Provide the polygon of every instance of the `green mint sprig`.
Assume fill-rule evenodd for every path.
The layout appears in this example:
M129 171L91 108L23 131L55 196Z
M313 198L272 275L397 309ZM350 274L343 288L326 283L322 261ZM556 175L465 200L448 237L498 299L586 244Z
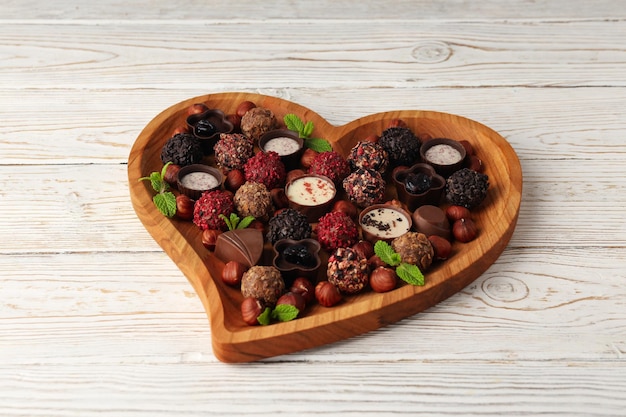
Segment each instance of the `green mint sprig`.
M158 210L164 215L169 218L173 217L176 213L177 208L175 195L169 190L170 188L168 183L164 179L167 168L172 162L168 162L162 168L161 172L153 172L147 177L140 178L139 181L150 181L153 189L157 194L153 196L153 201Z
M317 152L321 152L332 151L332 147L329 142L324 139L318 138L312 138L310 137L314 129L314 125L312 121L305 122L296 115L294 114L286 114L284 117L284 121L287 128L298 133L300 138L303 138L305 147L309 148Z
M230 232L237 229L245 229L256 219L252 216L247 216L242 219L235 213L231 213L229 218L223 214L220 214L219 217L223 219L227 226Z
M380 240L375 243L374 248L375 254L384 262L390 266L396 267L396 273L401 279L409 284L417 286L423 286L425 283L425 278L418 266L404 262L402 262L401 257L386 241Z
M283 322L290 321L294 319L298 316L299 312L298 308L292 305L286 304L281 304L272 309L268 307L257 317L257 321L262 325L267 325L271 324L272 320Z

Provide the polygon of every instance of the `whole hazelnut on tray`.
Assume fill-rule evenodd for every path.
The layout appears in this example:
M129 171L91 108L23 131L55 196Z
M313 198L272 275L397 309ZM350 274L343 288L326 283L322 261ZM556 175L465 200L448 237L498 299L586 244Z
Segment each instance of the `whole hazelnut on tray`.
M331 307L337 304L342 300L342 296L339 290L336 286L331 283L327 281L321 281L316 285L315 290L315 296L319 304L325 307Z
M372 289L376 292L381 293L390 291L396 288L397 282L397 277L395 272L393 269L386 267L377 267L371 274L369 280L370 285Z
M266 307L264 302L256 298L252 297L248 297L243 300L241 306L241 310L242 318L245 323L249 325L259 325L258 318L264 311Z

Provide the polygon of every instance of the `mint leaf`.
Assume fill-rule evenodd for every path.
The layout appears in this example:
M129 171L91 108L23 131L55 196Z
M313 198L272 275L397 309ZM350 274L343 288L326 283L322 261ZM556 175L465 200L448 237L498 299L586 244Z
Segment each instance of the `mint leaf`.
M312 133L313 133L314 127L313 123L312 121L308 121L303 127L301 134L302 137L305 138L309 138Z
M401 263L401 258L399 254L395 252L391 246L385 241L380 240L375 243L374 248L375 253L382 261L391 266L396 266Z
M396 269L396 273L401 279L409 284L417 286L423 286L425 283L424 275L416 265L405 263L401 263Z
M174 194L170 192L165 192L157 194L153 197L153 201L155 205L160 212L167 217L172 218L176 213L177 206L176 203L176 198Z
M308 148L320 153L328 151L332 151L332 147L329 142L324 139L316 138L305 138L304 145Z
M272 312L272 318L282 322L290 321L296 318L299 313L299 309L294 306L289 304L281 304L276 306L276 308Z
M284 117L284 121L287 128L287 129L295 131L299 133L302 138L302 133L304 129L304 123L297 115L293 114L286 114Z
M232 230L236 229L238 224L240 220L239 216L235 213L231 213L230 216L230 230Z
M255 219L255 217L251 216L247 216L242 219L237 226L237 229L244 229L248 227Z
M263 313L262 313L257 317L257 321L262 325L269 325L271 321L271 310L268 306L266 308Z

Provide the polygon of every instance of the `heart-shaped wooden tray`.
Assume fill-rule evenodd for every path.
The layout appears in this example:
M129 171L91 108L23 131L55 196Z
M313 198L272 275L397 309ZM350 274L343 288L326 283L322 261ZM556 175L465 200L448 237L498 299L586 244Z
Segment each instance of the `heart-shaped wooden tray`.
M494 263L509 242L517 222L522 192L522 171L517 155L507 141L495 131L477 122L455 115L430 111L400 110L369 115L339 127L333 126L312 110L276 97L237 92L213 94L192 98L171 106L153 119L139 135L130 152L128 164L130 195L135 211L146 229L186 276L201 299L210 321L214 355L223 362L248 362L293 352L338 341L379 328L425 310L461 290L477 278ZM468 140L483 161L490 183L487 199L472 213L480 229L478 237L470 243L455 243L450 259L435 264L425 274L427 283L423 286L403 285L388 293L365 292L345 298L341 304L328 308L315 304L308 308L305 315L292 321L264 326L248 326L242 320L240 311L241 295L239 291L223 284L220 279L223 263L201 244L200 231L193 223L164 217L155 207L152 200L153 192L149 183L138 179L162 168L160 156L162 146L178 127L185 126L188 107L199 102L228 114L234 113L239 103L247 100L272 110L281 122L285 114L294 113L303 120L314 122L315 129L312 136L327 139L337 151L345 156L357 142L372 134L380 134L393 119L401 119L417 134Z

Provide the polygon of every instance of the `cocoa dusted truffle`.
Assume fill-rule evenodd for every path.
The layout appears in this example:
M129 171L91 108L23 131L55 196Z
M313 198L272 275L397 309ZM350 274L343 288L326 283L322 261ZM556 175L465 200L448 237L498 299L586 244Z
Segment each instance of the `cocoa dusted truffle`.
M349 199L358 206L362 208L382 202L385 194L385 182L380 173L372 169L364 168L359 168L348 176L343 181L343 187Z
M394 239L391 243L392 248L400 255L402 262L408 263L418 266L422 272L426 270L431 266L434 256L434 250L428 238L425 234L417 232L408 232L401 236Z
M161 160L164 164L170 162L181 167L202 162L204 155L199 140L190 134L184 133L178 133L166 141L166 142L161 151Z
M330 179L336 184L340 184L343 179L350 174L350 167L348 161L345 159L338 153L334 151L325 151L327 152L322 152L316 155L309 168L308 173L311 174L323 175Z
M261 107L256 107L247 111L242 118L241 123L241 129L242 133L254 141L258 141L261 136L265 133L275 129L278 127L278 122L274 114L271 110Z
M389 158L389 164L391 167L404 166L410 166L417 161L420 155L420 150L421 142L409 128L405 127L390 127L383 131L378 142L385 150L388 154Z
M389 157L387 151L378 143L366 141L360 141L351 150L347 159L352 170L353 171L360 168L367 168L375 170L381 173L384 173L389 163Z
M274 208L272 202L271 194L263 184L252 182L246 182L237 190L234 196L234 203L237 211L241 217L252 216L261 221L267 221Z
M481 204L486 197L489 185L488 176L468 168L464 168L455 172L447 179L445 192L446 198L451 204L465 207L471 210Z
M306 216L295 209L288 208L281 211L269 220L267 238L270 243L273 244L282 239L302 240L310 237L312 232L311 226L308 222Z
M369 278L369 269L367 261L364 257L360 257L352 248L337 248L330 256L328 260L327 273L328 281L334 285L342 292L348 294L353 294L359 292L368 284Z
M286 179L286 169L277 152L269 151L271 152L258 152L244 164L244 169L245 179L248 181L262 183L269 190L276 188L281 188L285 185Z
M320 218L316 229L317 239L325 250L330 252L341 247L352 247L358 240L358 228L354 221L346 213L340 212L329 212Z
M218 142L214 145L215 159L217 165L227 171L235 169L243 169L244 165L248 159L254 156L254 146L252 141L242 134L232 133L234 134L227 134L221 133Z
M203 230L209 229L222 230L227 230L227 226L223 219L219 217L221 213L228 217L235 211L232 193L220 190L213 191L205 192L196 202L194 206L194 214L193 221L196 226Z
M261 300L268 306L274 306L280 297L285 291L285 283L279 270L272 266L262 266L256 265L248 269L244 274L241 281L241 291L244 298L251 297Z

